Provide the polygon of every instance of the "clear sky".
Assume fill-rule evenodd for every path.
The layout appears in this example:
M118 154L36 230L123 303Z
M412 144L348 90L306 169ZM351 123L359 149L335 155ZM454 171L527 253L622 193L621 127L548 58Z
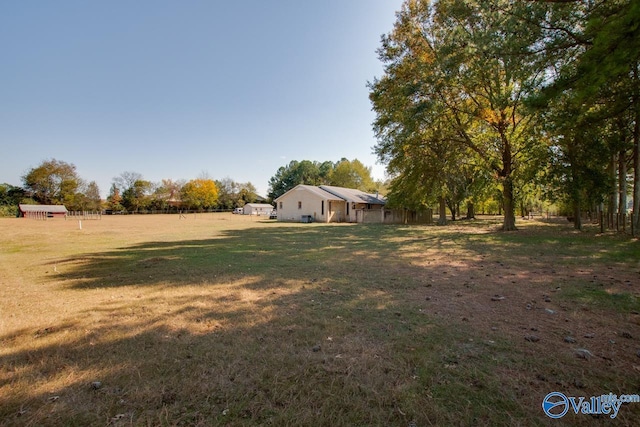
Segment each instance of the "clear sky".
M51 157L76 165L78 173L85 181L96 181L105 197L114 178L126 171L138 172L147 180L158 183L162 178L191 180L205 174L212 178L254 183L260 194L266 195L269 177L292 160L336 161L343 157L372 166L374 179L384 179L384 167L377 164L372 149L376 141L370 125L374 119L366 83L382 75L382 65L376 55L381 35L390 31L403 0L183 0L114 0L106 1L68 0L0 1L0 182L22 186L21 175Z

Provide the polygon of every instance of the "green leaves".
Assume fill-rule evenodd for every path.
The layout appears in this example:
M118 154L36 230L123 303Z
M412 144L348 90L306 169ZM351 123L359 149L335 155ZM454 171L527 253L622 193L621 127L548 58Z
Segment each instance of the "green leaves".
M522 32L523 22L515 16L532 13L520 5L505 1L483 1L441 0L435 3L417 0L405 3L392 32L385 38L379 56L386 63L384 76L370 84L370 98L377 116L373 125L378 141L375 151L394 176L392 200L401 200L407 205L432 202L443 195L453 199L470 196L466 188L474 179L473 168L480 165L484 172L491 172L500 183L512 183L520 172L520 165L534 158L530 153L536 139L531 113L524 108L523 101L531 87L535 87L541 78L531 72L532 61L526 54L525 47L536 33ZM513 212L506 211L505 228L513 228ZM505 206L513 206L513 193L505 191Z

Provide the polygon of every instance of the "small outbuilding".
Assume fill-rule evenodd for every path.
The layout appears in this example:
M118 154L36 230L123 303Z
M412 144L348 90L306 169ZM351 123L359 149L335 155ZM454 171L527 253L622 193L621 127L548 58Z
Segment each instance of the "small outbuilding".
M244 215L264 215L269 216L274 209L273 205L267 204L253 203L249 203L244 205L243 212Z
M18 217L24 217L29 218L29 217L42 219L47 218L65 218L68 212L67 208L63 205L42 205L22 204L18 204Z

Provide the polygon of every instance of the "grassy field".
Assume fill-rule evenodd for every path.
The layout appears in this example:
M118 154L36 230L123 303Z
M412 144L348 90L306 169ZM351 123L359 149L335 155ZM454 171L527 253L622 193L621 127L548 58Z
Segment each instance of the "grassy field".
M183 219L173 216L115 216L96 221L49 221L0 218L0 425L102 426L149 425L397 426L492 425L640 425L640 403L623 404L616 418L569 413L558 421L546 417L541 406L544 395L555 390L570 396L640 394L640 242L621 235L573 231L567 222L521 221L519 232L499 233L497 221L487 219L441 227L332 224L290 224L228 214L192 214Z

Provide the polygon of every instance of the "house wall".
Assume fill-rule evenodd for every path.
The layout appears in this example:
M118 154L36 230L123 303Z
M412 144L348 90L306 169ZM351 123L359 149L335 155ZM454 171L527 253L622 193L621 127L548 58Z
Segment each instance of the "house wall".
M272 211L274 209L273 206L264 204L259 205L251 204L246 204L243 209L243 213L246 215L269 215Z
M338 222L345 221L344 210L345 212L345 202L336 200L327 200L309 191L302 189L291 191L278 199L276 208L279 221L292 221L299 222L305 214L313 217L314 222ZM324 203L324 213L323 210L323 201Z

